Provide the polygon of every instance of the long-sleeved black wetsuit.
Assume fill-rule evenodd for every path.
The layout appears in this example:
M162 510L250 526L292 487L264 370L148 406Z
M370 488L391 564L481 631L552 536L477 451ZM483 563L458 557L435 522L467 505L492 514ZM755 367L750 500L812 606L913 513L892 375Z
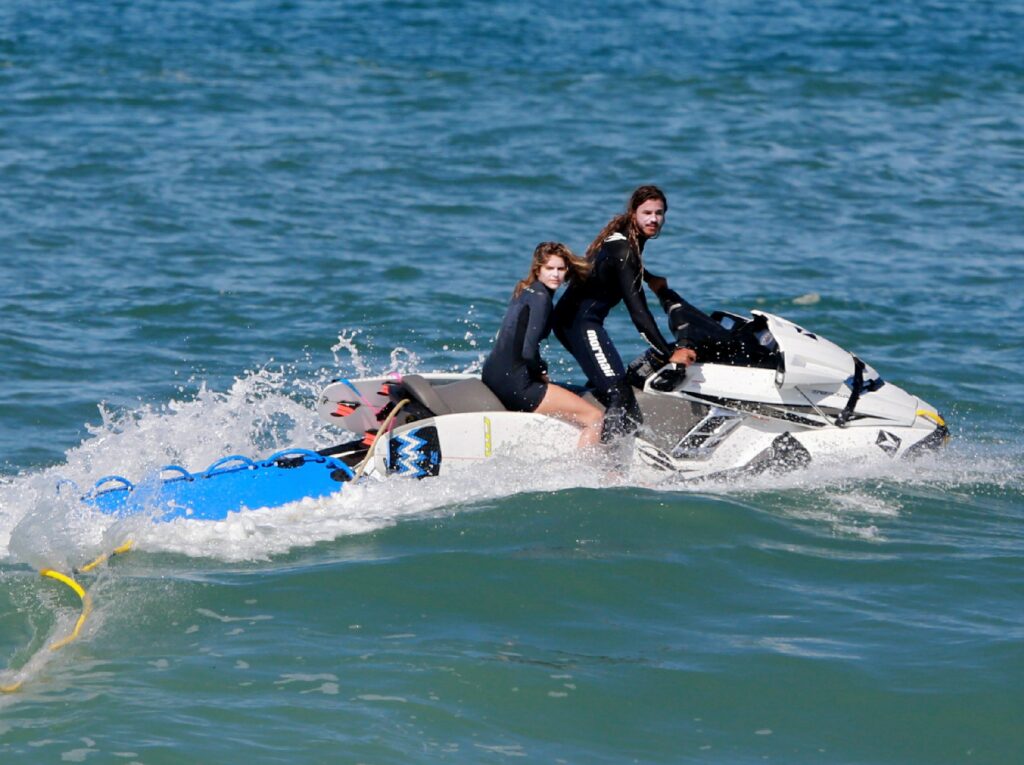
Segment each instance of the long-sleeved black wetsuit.
M634 431L643 421L631 387L625 380L625 367L604 326L604 321L610 310L620 302L625 302L631 318L641 335L666 361L676 347L666 341L650 312L643 289L643 270L639 256L630 250L627 238L619 232L609 237L594 257L593 269L586 280L572 283L555 308L553 326L556 336L579 363L596 395L606 407L603 439Z
M548 369L540 354L539 343L548 336L551 330L552 292L538 281L534 281L511 300L495 342L483 366L482 380L495 394L506 408L511 410L532 412L539 406L547 390L547 384L543 378Z

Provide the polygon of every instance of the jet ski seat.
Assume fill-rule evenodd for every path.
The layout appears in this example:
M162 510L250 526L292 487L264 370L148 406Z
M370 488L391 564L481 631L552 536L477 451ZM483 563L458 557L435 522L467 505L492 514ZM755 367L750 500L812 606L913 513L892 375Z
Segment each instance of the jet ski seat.
M400 384L408 395L434 415L440 415L469 412L492 411L505 411L505 407L484 383L475 379L467 379L441 385L434 386L426 379L419 375L404 375Z

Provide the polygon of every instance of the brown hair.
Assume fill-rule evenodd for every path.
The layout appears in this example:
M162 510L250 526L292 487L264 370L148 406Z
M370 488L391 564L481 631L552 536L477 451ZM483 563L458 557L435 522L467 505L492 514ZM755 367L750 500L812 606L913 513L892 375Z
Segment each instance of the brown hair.
M530 270L527 277L517 283L513 293L513 298L518 297L524 289L538 279L540 269L551 257L556 256L562 258L567 268L567 281L573 280L582 281L589 273L592 266L589 262L578 257L564 244L559 242L543 242L538 244L533 253Z
M646 202L652 200L658 200L663 203L667 212L668 206L666 195L655 185L643 185L634 190L627 205L625 212L613 217L605 226L586 250L586 258L590 262L608 237L614 233L620 233L626 236L631 251L635 253L642 263L643 240L635 221L635 212Z

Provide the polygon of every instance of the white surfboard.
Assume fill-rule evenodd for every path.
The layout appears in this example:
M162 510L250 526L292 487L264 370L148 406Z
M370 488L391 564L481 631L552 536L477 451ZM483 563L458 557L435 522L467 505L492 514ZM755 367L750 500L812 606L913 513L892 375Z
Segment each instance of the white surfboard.
M379 476L401 476L417 478L450 474L468 470L495 457L527 453L534 459L546 457L557 458L574 452L579 433L578 429L567 423L541 415L513 412L475 412L444 415L410 423L382 436L375 449L373 471Z

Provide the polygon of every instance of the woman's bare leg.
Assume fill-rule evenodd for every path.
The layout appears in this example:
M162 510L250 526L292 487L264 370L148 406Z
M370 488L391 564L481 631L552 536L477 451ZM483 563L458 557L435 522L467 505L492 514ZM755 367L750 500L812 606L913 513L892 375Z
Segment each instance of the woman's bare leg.
M572 392L549 382L543 399L535 412L542 414L551 415L570 422L583 428L577 445L581 448L599 445L603 415L600 409Z

